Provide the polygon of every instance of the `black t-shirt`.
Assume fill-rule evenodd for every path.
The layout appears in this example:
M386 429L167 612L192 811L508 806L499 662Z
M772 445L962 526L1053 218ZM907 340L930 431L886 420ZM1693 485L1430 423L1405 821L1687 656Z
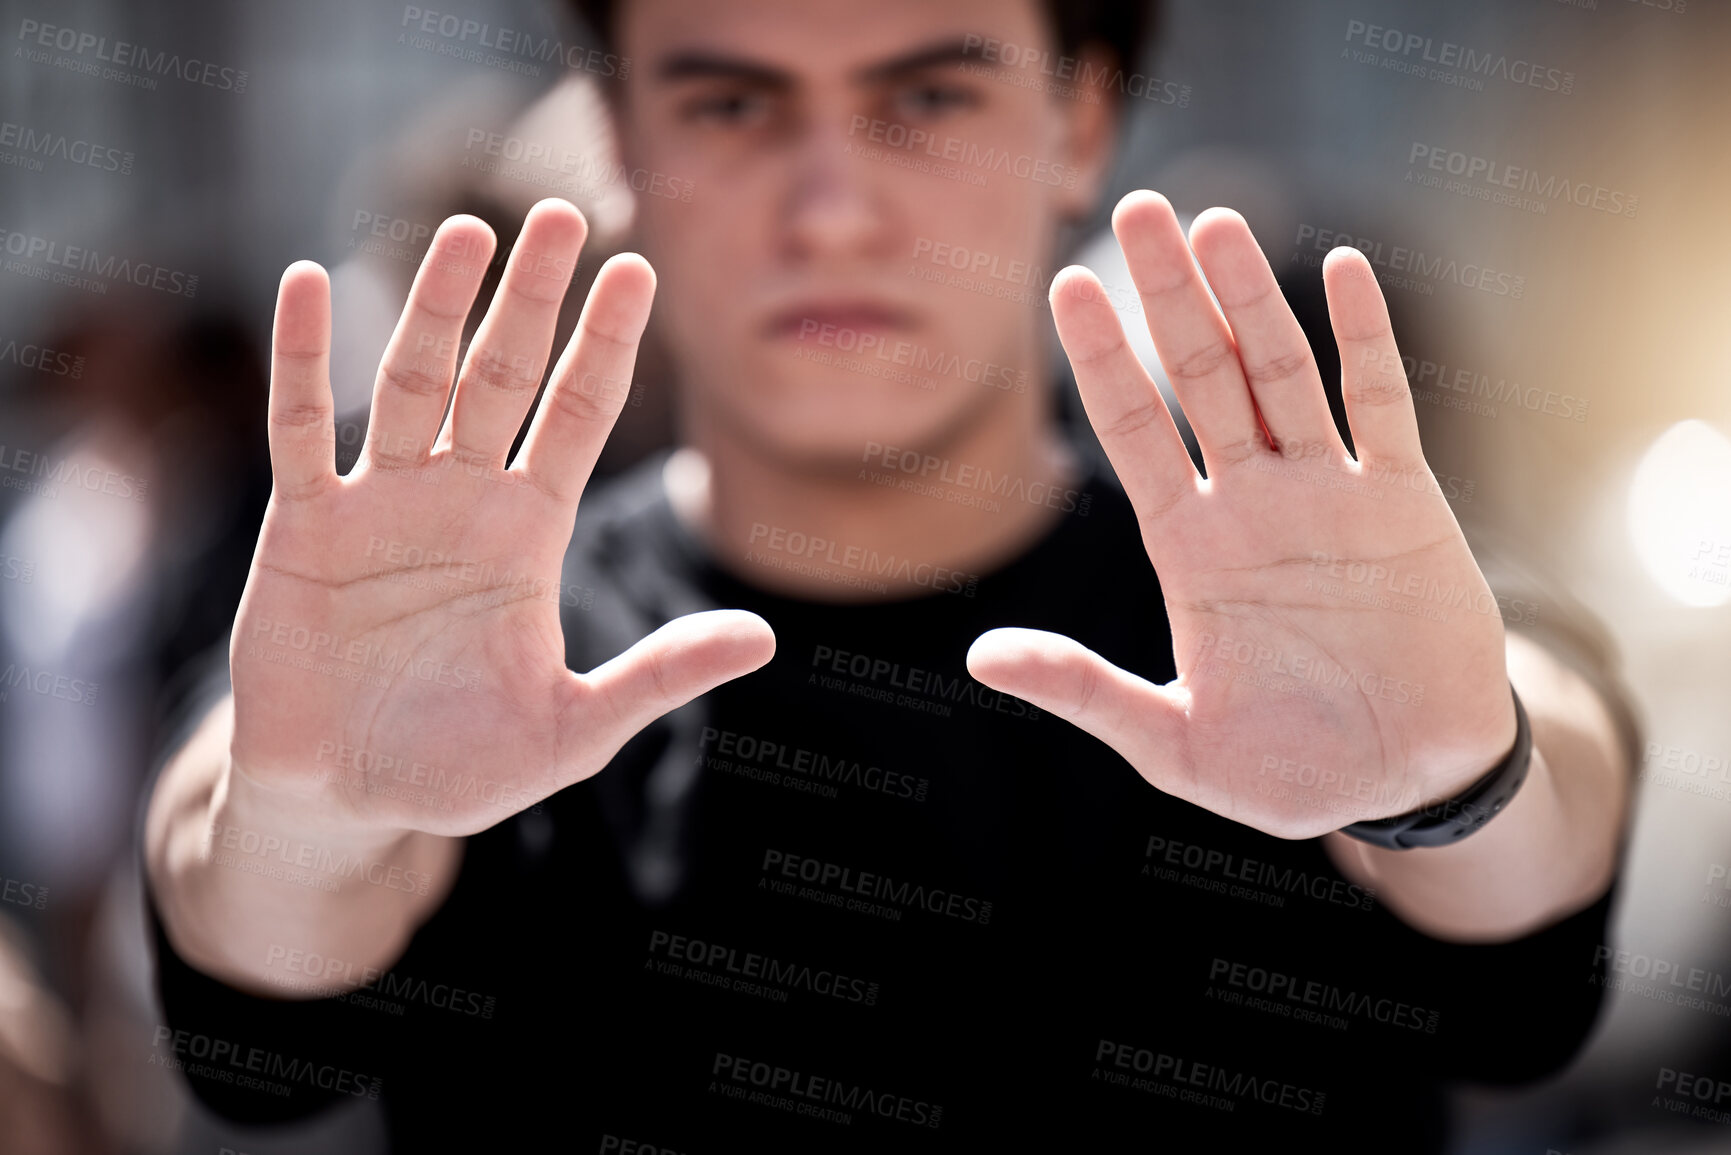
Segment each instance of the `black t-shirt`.
M347 998L283 1002L243 995L189 968L157 930L165 1026L158 1036L206 1103L237 1120L289 1119L351 1094L381 1099L397 1150L656 1150L692 1155L717 1152L1076 1150L1105 1141L1180 1150L1440 1150L1446 1083L1531 1079L1558 1068L1578 1049L1599 1008L1595 947L1604 941L1609 899L1522 941L1492 946L1444 945L1411 930L1333 868L1318 842L1277 840L1156 791L1108 747L1065 722L971 680L963 658L981 631L1010 624L1059 631L1156 683L1174 676L1162 593L1121 489L1096 476L1034 548L977 582L910 570L921 596L861 604L816 603L765 593L717 567L670 513L654 461L589 499L563 574L568 661L588 670L673 616L723 605L757 611L777 632L776 658L645 730L600 774L469 840L456 889L388 975ZM292 977L304 980L328 964L301 956ZM761 553L742 568L788 560Z

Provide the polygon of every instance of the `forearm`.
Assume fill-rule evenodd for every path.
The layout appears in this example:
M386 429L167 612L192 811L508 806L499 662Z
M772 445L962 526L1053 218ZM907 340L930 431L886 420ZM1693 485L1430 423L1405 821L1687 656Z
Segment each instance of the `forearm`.
M1603 893L1614 873L1629 799L1629 767L1615 726L1596 690L1537 645L1511 633L1507 646L1510 677L1528 711L1535 749L1527 781L1507 808L1474 834L1452 847L1388 851L1336 833L1324 837L1331 857L1346 876L1376 891L1378 898L1409 925L1440 939L1468 942L1501 941L1519 937L1585 907Z
M361 986L394 963L419 925L444 901L461 863L462 839L393 830L374 835L336 834L303 806L263 791L234 772L229 754L233 714L231 698L212 710L190 741L163 769L149 806L145 850L148 879L169 939L187 962L237 988L282 997L297 994L295 987L269 983L270 966L292 951L307 952L342 965L324 965L308 995Z

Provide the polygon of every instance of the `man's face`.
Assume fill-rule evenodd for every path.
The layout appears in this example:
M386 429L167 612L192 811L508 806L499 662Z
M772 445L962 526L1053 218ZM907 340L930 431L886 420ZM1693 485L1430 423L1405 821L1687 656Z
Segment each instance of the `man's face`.
M1100 104L1047 93L1040 69L979 58L986 41L1057 53L1036 0L620 0L619 49L633 61L621 111L622 150L628 167L650 174L637 202L639 243L659 274L656 322L680 369L688 414L695 423L719 422L763 452L810 465L858 463L868 441L913 448L937 445L990 409L1045 390L1048 319L1045 291L1057 225L1090 204L1097 181Z

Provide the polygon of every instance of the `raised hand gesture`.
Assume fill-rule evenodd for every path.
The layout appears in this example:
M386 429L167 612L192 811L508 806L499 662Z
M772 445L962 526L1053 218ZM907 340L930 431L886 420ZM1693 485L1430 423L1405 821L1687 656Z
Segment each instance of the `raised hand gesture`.
M492 232L474 217L453 217L438 229L377 375L366 448L350 476L334 469L329 286L319 266L299 262L283 277L275 322L268 426L274 488L232 637L231 662L235 705L231 772L294 825L335 839L406 830L448 835L473 834L602 767L628 738L656 716L768 660L775 644L767 625L753 615L727 610L677 619L589 674L567 670L559 609L561 565L584 486L625 397L656 282L650 266L637 255L615 256L601 269L516 460L507 469L506 456L539 386L587 225L569 203L547 199L531 209L493 301L458 369L464 325L494 248Z
M1054 317L1093 425L1131 500L1171 618L1177 680L1160 687L1116 667L1069 638L1011 628L983 634L969 653L969 668L979 680L1067 718L1113 747L1159 789L1279 837L1307 837L1453 796L1503 758L1516 734L1501 624L1494 601L1421 451L1414 410L1382 296L1364 255L1348 247L1332 252L1322 268L1357 460L1337 435L1314 358L1250 230L1236 213L1212 209L1195 220L1188 243L1167 200L1141 191L1121 201L1112 217L1160 358L1200 445L1207 477L1198 476L1157 387L1134 354L1097 279L1080 267L1063 271L1051 286Z

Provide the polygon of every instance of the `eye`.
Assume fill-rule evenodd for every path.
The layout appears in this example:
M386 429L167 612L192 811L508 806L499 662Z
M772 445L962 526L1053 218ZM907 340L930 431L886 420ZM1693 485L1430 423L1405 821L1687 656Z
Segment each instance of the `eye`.
M933 81L925 81L905 87L894 95L893 102L897 112L907 116L927 118L978 105L978 95L970 88Z
M769 112L769 99L764 93L744 90L732 90L695 98L687 102L683 110L685 120L730 127L742 127L761 122Z

